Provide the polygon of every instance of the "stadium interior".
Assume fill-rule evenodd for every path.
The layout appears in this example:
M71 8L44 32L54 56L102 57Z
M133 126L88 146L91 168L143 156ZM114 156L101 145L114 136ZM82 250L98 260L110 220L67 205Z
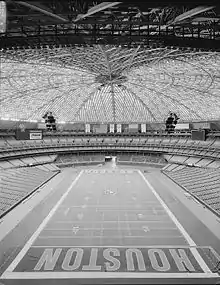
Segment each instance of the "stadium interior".
M220 284L220 5L214 1L201 2L197 1L119 1L64 0L26 1L5 0L0 2L0 285L139 284Z

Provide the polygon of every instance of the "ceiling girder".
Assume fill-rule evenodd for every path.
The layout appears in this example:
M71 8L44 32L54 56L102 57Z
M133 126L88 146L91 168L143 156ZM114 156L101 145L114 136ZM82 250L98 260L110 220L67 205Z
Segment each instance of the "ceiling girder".
M62 17L53 13L49 8L37 2L31 2L17 1L16 3L34 10L41 12L41 13L56 19L63 22L69 22L69 20L63 16Z
M197 7L186 12L178 16L172 21L167 25L171 25L179 23L187 19L202 13L210 10L214 8L215 8L215 6L211 6L207 7L199 6L201 7Z
M79 14L75 20L74 22L76 22L83 19L96 13L107 9L117 5L123 2L104 2L102 3L101 3L89 9L87 13L85 14Z

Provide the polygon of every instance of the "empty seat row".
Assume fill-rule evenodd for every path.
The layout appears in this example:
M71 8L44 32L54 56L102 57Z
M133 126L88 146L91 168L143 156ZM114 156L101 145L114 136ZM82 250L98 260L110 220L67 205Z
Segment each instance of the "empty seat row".
M185 169L180 169L176 171L172 171L171 165L163 169L163 172L174 181L179 185L180 185L190 192L192 194L205 203L219 214L220 214L220 174L220 170L215 169L211 169L188 167L183 168ZM219 205L217 208L216 205Z
M0 171L0 217L7 211L9 210L20 201L24 199L27 195L31 193L36 189L43 183L44 183L52 177L54 176L54 172L50 171L41 170L36 167L26 168L18 168Z
M56 158L55 162L57 165L67 163L79 163L86 162L84 163L97 162L104 162L105 160L105 156L103 155L81 155L67 154L63 154L65 155L60 155Z

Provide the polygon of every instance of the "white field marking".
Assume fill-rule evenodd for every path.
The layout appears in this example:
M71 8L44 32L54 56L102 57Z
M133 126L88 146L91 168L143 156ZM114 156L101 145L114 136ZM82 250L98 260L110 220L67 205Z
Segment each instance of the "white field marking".
M55 213L60 205L68 195L71 190L78 180L82 174L83 173L83 169L71 184L67 190L62 196L56 204L51 210L47 216L40 225L30 238L22 249L9 266L6 270L5 272L12 272L16 267L21 260L25 255L34 242L45 227L46 225Z
M70 208L68 208L64 211L64 215L67 216L68 212L69 212Z
M72 232L75 234L80 230L78 226L72 228Z
M30 248L68 248L72 247L91 248L89 249L94 248L132 248L166 248L170 249L175 248L181 249L181 248L185 249L189 249L190 248L189 245L156 245L158 244L152 245L147 245L149 246L143 245L128 245L124 246L118 245L97 245L93 246L87 245L81 245L77 244L77 245L40 245L34 245Z
M202 269L208 267L204 260L203 259L196 248L190 248L191 251L196 260ZM209 272L212 272L210 269Z
M157 193L153 187L143 174L142 174L140 170L139 173L142 177L145 182L150 190L151 190L158 200L165 210L168 215L180 231L185 238L191 247L192 246L196 246L196 244L189 235L177 219L165 203L161 198L158 193Z
M151 209L147 210L143 209L140 209L140 205L136 204L136 209L129 210L127 209L116 209L118 208L112 209L103 209L97 208L96 207L97 211L104 212L111 212L115 213L115 211L120 212L126 211L129 212L136 212L138 211L143 213L141 214L147 214L148 217L155 217L155 214L151 213L149 214L146 212L152 212L152 210ZM167 216L167 213L163 214L157 215L157 217L162 217ZM83 208L83 204L82 206L79 208ZM87 207L88 209L89 211L89 207ZM85 209L85 204L84 207Z
M120 217L117 213L117 230L118 228L120 242L124 243L123 242L123 239L122 238L124 237L121 233L120 223L119 218ZM104 229L105 231L105 228L103 226L102 224L102 226Z
M161 223L165 224L163 223L173 224L173 222L171 221L163 221L159 220L161 221L155 220L156 221L148 220L137 221L131 220L133 221L128 221L129 223L144 223L142 222L147 223ZM72 221L57 221L53 223L64 224L69 224L76 223L80 222L78 220ZM104 221L104 225L106 223L111 223L116 221L114 220L112 221ZM81 224L82 223L87 223L91 221L80 221ZM94 222L98 223L103 223L103 221L99 221L101 220L97 221ZM120 220L120 222L128 222L126 221L128 220Z
M97 238L101 238L99 237L106 238L117 238L119 239L123 237L126 238L142 238L147 239L145 238L154 239L172 239L180 239L180 238L184 239L185 238L181 235L182 236L173 236L159 235L153 236L137 235L125 236L127 235L121 236L123 235L114 235L116 236L110 235L111 236L107 235L108 236L102 235L95 235L92 237ZM39 236L38 239L69 239L80 238L87 239L91 239L91 236L79 236L79 235L75 237L71 235L67 236L56 236L52 235L54 236ZM100 230L102 230L101 228ZM104 230L106 230L105 228Z
M156 197L161 204L164 208L171 219L177 227L188 243L192 248L192 246L195 247L196 245L196 244L187 232L174 215L169 208L161 198L150 183L146 178L141 171L138 171L141 176L149 188ZM197 261L198 259L198 262L203 271L207 273L211 273L211 271L200 255L196 248L192 251L192 253Z
M115 213L115 211L120 212L136 212L138 211L143 213L141 214L147 214L147 216L153 217L158 216L162 217L167 216L167 213L164 211L166 210L160 210L156 211L161 213L160 215L156 215L154 214L152 209L142 209L140 208L140 204L135 204L136 208L137 209L117 209L119 208L103 209L103 208L99 206L100 207L93 207L90 209L89 205L88 205L85 204L78 207L77 207L80 211L83 208L87 208L89 210L93 209L97 209L97 211L106 212L111 212ZM165 214L161 214L164 212ZM149 214L147 213L150 212Z
M212 247L208 246L206 247L201 247L204 248L209 248L209 249L213 254L218 261L220 261L220 256Z
M131 233L131 228L128 221L128 216L126 212L125 214L127 226L127 229L129 233L129 236L133 235Z
M150 231L149 227L145 226L144 226L141 228L145 231L143 232L149 232Z
M164 211L161 206L158 205L158 202L159 201L147 201L149 202L144 202L143 204L144 206L155 207L155 204L159 206L157 207L160 207L161 209L162 210ZM70 208L80 208L80 205L62 205L58 208L63 209L61 208L66 208L68 206ZM103 204L99 206L101 207L105 208L103 207L109 208L113 206L108 204L107 204ZM98 207L97 206L97 204L92 204L90 205L89 206L89 207L94 208ZM158 209L156 210L159 211L160 209ZM124 210L128 210L130 209L126 209Z
M142 218L140 219L144 218L144 215L140 213L137 214L138 218ZM149 218L149 215L148 216Z
M143 278L147 279L152 278L158 279L165 278L176 278L180 279L187 278L191 279L194 278L215 278L219 277L218 273L161 273L163 272L158 273L128 272L5 272L0 278L1 279L38 279L36 280L43 279L77 279L79 278L84 279L101 278L105 279L114 278L134 278L136 279Z
M44 228L44 231L70 231L73 229L69 228ZM175 227L171 228L159 227L157 228L152 228L150 229L151 231L156 230L177 230L179 229ZM92 228L94 227L88 228L89 227L85 228L81 228L84 230L100 230L100 227ZM103 228L106 229L113 230L117 230L117 228L115 227L105 227L107 228ZM130 226L129 228L127 227L122 227L119 229L124 230L130 230ZM132 230L136 230L140 228L131 228Z

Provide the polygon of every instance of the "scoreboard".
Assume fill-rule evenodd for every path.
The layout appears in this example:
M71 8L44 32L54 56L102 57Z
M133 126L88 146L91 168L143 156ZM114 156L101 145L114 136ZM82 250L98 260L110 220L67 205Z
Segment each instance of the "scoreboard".
M31 130L27 129L23 130L18 129L17 131L16 129L16 139L19 140L42 140L43 136L42 134L42 130Z

